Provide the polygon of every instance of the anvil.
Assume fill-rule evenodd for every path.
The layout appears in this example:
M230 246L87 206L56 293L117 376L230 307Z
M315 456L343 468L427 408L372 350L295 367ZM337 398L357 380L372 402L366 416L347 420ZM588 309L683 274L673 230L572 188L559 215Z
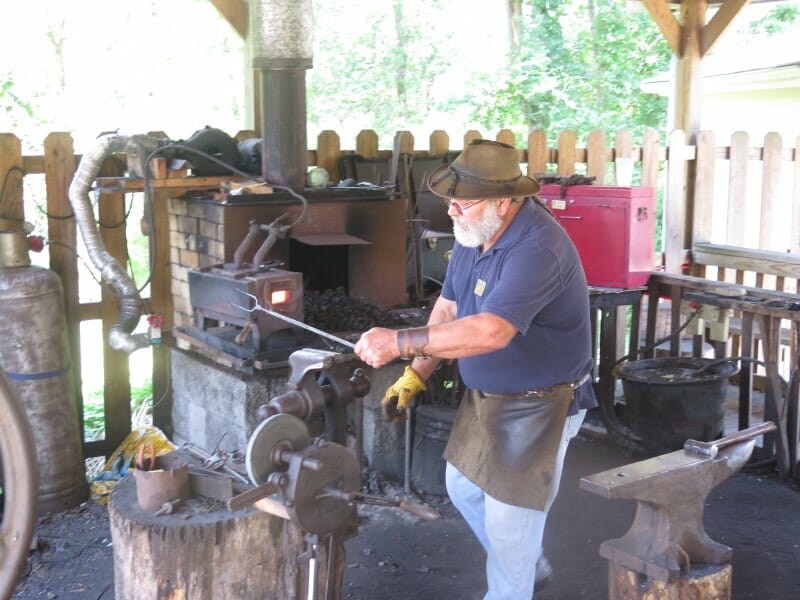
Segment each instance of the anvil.
M707 496L714 487L738 471L750 457L758 435L764 433L764 425L749 430L744 430L730 436L737 441L731 443L726 437L716 441L718 452L715 456L701 454L687 450L680 450L585 477L580 480L580 488L610 499L628 499L638 501L633 524L623 537L602 542L599 554L614 563L657 580L672 583L680 577L682 563L688 572L692 565L700 563L720 564L731 561L732 548L714 541L706 534L703 524L703 512Z

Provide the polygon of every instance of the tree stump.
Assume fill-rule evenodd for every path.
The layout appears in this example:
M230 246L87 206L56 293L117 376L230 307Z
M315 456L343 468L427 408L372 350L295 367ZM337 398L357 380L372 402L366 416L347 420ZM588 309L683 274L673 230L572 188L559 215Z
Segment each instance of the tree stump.
M615 600L731 600L732 565L728 564L712 565L700 565L693 567L688 574L682 575L677 581L670 583L648 578L636 572L611 562L609 570L609 598Z
M177 508L174 513L156 516L153 512L142 510L138 505L134 477L128 476L121 481L111 494L108 507L114 554L115 597L119 600L181 600L207 598L217 600L261 600L266 599L285 600L307 598L308 561L301 557L308 549L303 533L289 520L252 508L231 512L221 505L212 510L197 500L191 499ZM329 597L340 597L344 562L340 551L331 568L332 576L328 581L328 563L325 543L317 549L317 572L316 583L319 595L328 586Z

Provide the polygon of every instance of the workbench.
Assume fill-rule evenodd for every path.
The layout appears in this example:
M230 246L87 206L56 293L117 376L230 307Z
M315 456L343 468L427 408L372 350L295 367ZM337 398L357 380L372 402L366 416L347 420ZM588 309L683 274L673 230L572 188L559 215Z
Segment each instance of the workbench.
M775 421L778 428L776 432L765 437L759 458L764 458L764 452L775 459L781 476L796 476L798 472L798 439L800 433L800 411L798 395L800 355L797 351L797 340L800 329L800 297L795 294L780 292L687 276L657 273L652 275L648 283L649 306L646 339L646 348L654 338L656 309L659 297L668 297L672 300L671 355L678 355L680 333L677 329L681 319L681 305L684 300L699 306L704 305L732 311L740 321L739 356L746 358L741 363L739 378L739 430L751 426L752 396L755 369L749 359L757 359L764 363L765 381L764 398L765 404L764 421ZM791 348L788 381L784 392L779 372L782 323L788 323ZM725 357L727 342L717 342L714 347L718 358ZM695 355L699 355L699 348L703 341L703 335L693 335Z

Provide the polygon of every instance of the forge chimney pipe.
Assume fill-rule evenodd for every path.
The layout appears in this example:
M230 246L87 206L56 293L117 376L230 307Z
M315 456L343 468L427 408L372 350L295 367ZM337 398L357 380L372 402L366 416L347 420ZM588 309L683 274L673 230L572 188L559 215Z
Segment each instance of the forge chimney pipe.
M307 165L306 98L305 71L313 65L312 25L313 19L311 0L250 0L250 28L252 44L253 67L261 71L262 161L262 174L266 181L300 191L305 187Z
M289 187L298 193L305 188L307 165L306 94L305 71L296 69L268 69L261 72L261 85L263 104L261 108L262 135L262 174L267 182Z

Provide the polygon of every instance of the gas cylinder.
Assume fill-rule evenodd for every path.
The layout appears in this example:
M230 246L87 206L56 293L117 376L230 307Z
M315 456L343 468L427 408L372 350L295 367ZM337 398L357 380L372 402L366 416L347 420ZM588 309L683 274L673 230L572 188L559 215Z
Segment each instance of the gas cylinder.
M88 494L76 397L68 340L61 282L57 274L48 269L31 265L28 253L27 232L20 229L16 231L0 231L0 353L0 363L21 398L33 433L39 475L37 515L61 512L85 501Z

